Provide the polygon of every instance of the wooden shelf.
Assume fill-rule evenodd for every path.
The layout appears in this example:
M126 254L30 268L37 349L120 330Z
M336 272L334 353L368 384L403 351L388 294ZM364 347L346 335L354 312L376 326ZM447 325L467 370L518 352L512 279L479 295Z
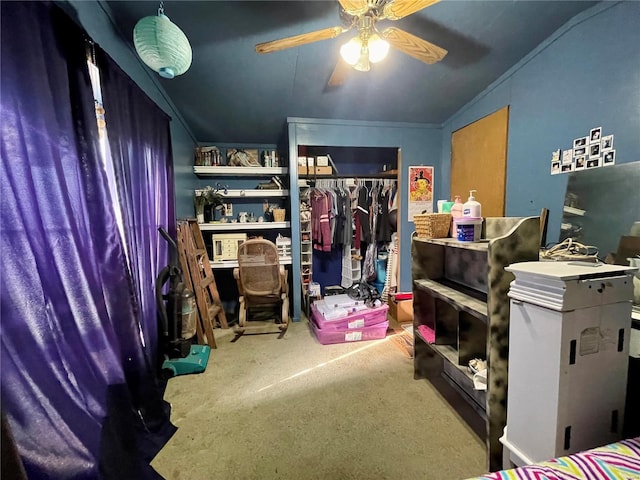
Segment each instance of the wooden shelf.
M253 176L263 176L282 175L288 173L288 167L246 167L224 166L193 166L193 173L200 177L219 176L229 175L238 176L244 176L248 175Z
M470 250L484 251L488 251L489 245L489 239L482 239L476 242L462 242L452 238L432 238L430 239L416 238L413 240L417 241L426 242L434 244L441 245L448 247L460 248Z
M458 310L465 311L472 315L481 319L486 323L488 312L487 303L479 299L473 297L461 291L465 287L452 288L439 282L427 279L418 279L413 281L416 288L423 290L453 305Z
M225 223L211 223L199 224L200 230L203 231L218 231L241 230L261 230L284 229L290 227L290 221L284 222L260 222L238 223L240 222L233 223L229 222Z
M211 269L225 269L234 268L238 267L238 260L229 260L227 261L222 261L218 262L210 261ZM292 257L280 257L279 262L282 265L292 265Z
M508 265L520 262L537 261L539 252L539 234L540 222L538 217L492 217L485 219L489 239L477 242L460 242L451 238L424 239L412 238L412 269L414 300L414 333L416 340L414 359L414 374L417 378L430 375L434 365L442 376L474 409L485 424L489 470L498 470L502 465L503 446L500 440L506 424L506 382L499 381L507 378L507 359L505 354L509 346L509 299L507 295L513 276L504 270ZM484 358L491 364L491 372L498 380L488 383L486 391L476 390L473 385L473 378L467 370L467 363L474 358ZM433 344L428 342L423 346L424 337L415 334L421 324L433 331ZM490 297L496 306L490 310L487 301ZM441 365L431 363L434 358L441 361Z
M289 190L275 189L246 189L242 190L234 189L228 189L226 194L222 191L218 192L222 197L227 198L246 198L281 197L289 197Z
M443 378L455 389L464 395L466 400L470 403L476 412L486 421L486 391L480 390L475 390L473 382L473 374L469 372L466 366L458 365L458 354L454 346L433 344L428 342L419 332L418 329L414 329L414 336L425 344L433 351L445 360L445 368L442 374Z

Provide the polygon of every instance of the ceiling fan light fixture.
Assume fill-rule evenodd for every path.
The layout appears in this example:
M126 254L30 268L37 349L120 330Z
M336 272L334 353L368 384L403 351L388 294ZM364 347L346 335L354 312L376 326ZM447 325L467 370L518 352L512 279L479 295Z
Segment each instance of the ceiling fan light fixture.
M340 53L345 62L352 66L356 65L360 59L361 55L362 45L360 38L357 36L355 36L341 47Z
M368 45L364 44L361 49L359 58L357 62L353 66L356 70L365 72L370 70L370 59Z
M139 20L134 28L133 37L135 49L144 63L153 70L157 72L164 78L171 79L186 72L190 67L192 60L192 52L190 44L186 36L179 27L172 22L164 14L162 1L157 15L145 17Z
M390 46L388 42L384 40L377 34L374 34L369 37L368 45L369 53L369 60L373 63L377 63L383 60L387 55L389 51Z

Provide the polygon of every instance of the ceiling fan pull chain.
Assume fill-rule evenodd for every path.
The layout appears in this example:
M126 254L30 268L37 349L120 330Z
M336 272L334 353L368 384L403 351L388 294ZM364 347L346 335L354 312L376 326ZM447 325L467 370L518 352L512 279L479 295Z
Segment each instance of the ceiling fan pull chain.
M160 3L158 11L158 16L163 15L164 15L164 2L161 0Z

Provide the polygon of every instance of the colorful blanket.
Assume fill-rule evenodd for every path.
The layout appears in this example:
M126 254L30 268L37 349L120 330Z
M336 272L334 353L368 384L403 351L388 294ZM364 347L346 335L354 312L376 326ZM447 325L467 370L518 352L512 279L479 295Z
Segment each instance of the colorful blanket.
M564 457L560 457L546 462L492 473L472 480L640 480L640 437L637 437Z

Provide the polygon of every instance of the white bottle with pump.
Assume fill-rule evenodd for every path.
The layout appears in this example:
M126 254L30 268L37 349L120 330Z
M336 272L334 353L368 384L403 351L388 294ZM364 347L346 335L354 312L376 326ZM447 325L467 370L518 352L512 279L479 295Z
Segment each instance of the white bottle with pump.
M482 217L481 212L481 203L477 202L474 196L475 190L470 190L470 194L467 202L465 202L462 209L463 213L463 217L472 218L478 219Z

